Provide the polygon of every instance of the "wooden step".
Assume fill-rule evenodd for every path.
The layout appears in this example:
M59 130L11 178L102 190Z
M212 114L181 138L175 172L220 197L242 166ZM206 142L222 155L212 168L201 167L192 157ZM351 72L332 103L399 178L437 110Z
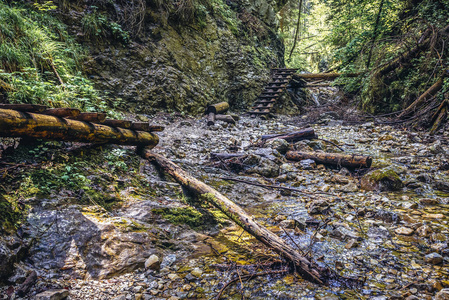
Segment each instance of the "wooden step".
M254 103L258 104L273 103L277 102L275 101L277 100L256 100L256 102Z
M267 98L271 99L276 98L280 95L278 94L273 94L275 95L271 94L269 95L264 94L260 94L258 98L262 98L266 99Z

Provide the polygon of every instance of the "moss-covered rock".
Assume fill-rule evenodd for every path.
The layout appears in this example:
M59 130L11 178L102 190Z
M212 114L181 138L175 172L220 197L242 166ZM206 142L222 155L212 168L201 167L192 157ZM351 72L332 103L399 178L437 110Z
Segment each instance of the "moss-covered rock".
M375 170L368 173L362 177L361 181L361 185L362 189L369 190L391 191L400 190L404 185L397 171L392 168L385 168L383 169Z
M123 109L146 113L150 113L158 109L188 112L192 114L201 114L208 103L228 101L233 108L243 108L251 104L261 91L265 82L269 79L269 68L283 66L283 45L276 33L277 22L275 15L276 1L246 0L237 1L211 0L203 1L192 1L193 6L183 12L179 9L172 9L169 2L165 6L151 5L141 16L143 21L139 32L135 34L128 44L114 43L111 39L100 42L91 42L84 34L79 35L83 43L89 44L91 59L86 62L85 69L96 83L97 88L108 91L111 96L117 99L113 104ZM113 1L115 6L99 4L96 12L113 21L117 16L121 1ZM65 14L74 31L83 32L79 19L71 19L72 14ZM74 6L70 8L85 15L89 14L89 10ZM131 27L124 22L121 28Z

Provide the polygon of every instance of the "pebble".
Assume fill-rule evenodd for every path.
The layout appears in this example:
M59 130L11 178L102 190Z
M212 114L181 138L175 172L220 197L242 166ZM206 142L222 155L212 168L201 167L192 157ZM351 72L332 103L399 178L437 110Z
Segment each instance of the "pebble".
M396 229L395 232L397 234L409 236L413 234L414 232L415 231L411 228L405 227L400 227Z
M192 275L198 278L201 277L201 276L203 272L200 268L194 268L191 272Z
M443 263L443 257L439 254L434 252L429 254L424 257L424 261L428 263L436 265L441 263L442 261Z
M160 265L160 261L158 256L154 254L153 253L145 262L145 268L148 269L156 270L159 269Z

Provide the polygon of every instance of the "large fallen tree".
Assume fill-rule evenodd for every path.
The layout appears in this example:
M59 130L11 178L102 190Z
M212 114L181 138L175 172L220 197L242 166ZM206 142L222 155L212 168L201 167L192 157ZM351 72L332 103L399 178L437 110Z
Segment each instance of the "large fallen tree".
M198 180L164 157L145 148L146 149L139 149L140 154L145 158L155 163L163 171L171 176L176 181L184 187L195 194L200 196L214 206L221 210L224 214L265 245L272 249L283 257L292 264L292 268L305 279L320 284L327 284L333 274L328 268L321 267L311 261L289 245L282 239L258 223L240 207L213 188Z
M152 148L156 146L159 140L158 136L152 133L112 127L104 125L69 119L65 119L54 116L34 113L28 113L7 109L0 109L0 137L15 137L36 138L52 140L71 141L93 143L111 143L125 145L138 145L147 146Z

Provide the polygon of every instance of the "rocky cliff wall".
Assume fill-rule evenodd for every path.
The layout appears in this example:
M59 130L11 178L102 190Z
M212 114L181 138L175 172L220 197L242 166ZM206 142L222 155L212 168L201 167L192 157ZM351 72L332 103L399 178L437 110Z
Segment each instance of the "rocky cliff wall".
M81 42L88 46L90 59L85 63L85 69L100 90L109 91L110 99L114 99L112 105L135 112L150 113L156 110L181 111L193 114L201 113L208 103L228 101L235 110L245 108L257 97L263 85L269 78L269 68L283 66L283 45L276 34L277 22L275 13L280 3L276 1L250 0L229 1L223 0L146 1L142 0L126 1L78 1L77 5L69 4L65 6L64 16ZM95 34L95 28L100 31Z

